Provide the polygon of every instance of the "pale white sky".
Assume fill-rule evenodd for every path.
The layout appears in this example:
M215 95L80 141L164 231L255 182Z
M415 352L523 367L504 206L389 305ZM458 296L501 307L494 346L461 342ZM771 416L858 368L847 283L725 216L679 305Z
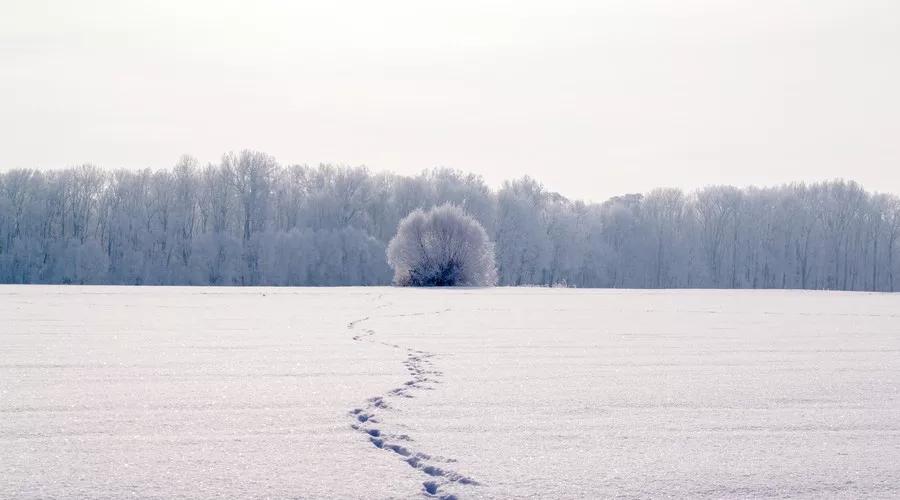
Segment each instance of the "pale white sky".
M139 1L105 0L84 1L0 0L0 169L19 167L51 168L89 162L105 167L168 167L183 153L216 162L224 151L251 148L272 153L282 164L333 162L411 174L438 165L480 173L493 186L504 179L529 174L565 195L599 201L616 194L667 186L690 188L717 183L741 185L844 177L856 179L870 189L900 193L900 2L893 0L776 0L454 1Z

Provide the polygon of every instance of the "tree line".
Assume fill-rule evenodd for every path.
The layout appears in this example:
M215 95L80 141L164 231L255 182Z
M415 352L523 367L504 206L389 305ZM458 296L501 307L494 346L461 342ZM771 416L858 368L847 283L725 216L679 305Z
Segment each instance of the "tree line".
M893 291L900 285L900 260L897 256L900 236L900 201L895 195L870 193L854 182L841 180L764 188L706 187L691 193L671 188L615 197L602 203L585 203L551 192L529 177L508 181L494 191L480 177L450 169L435 169L413 176L371 172L364 167L281 165L262 152L226 153L217 164L202 165L186 155L170 170L105 170L89 165L54 171L19 169L0 174L0 282L154 285L377 285L392 281L384 252L401 219L413 211L449 203L460 207L482 224L494 244L500 285L555 285L628 288L780 288Z

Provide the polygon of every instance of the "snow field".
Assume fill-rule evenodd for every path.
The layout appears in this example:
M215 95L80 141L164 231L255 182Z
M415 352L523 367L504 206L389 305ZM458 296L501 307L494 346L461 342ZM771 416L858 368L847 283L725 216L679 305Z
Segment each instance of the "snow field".
M99 497L186 498L221 496L291 498L500 498L695 497L896 497L900 483L900 295L780 291L641 291L544 289L241 288L17 287L0 287L0 471L0 497Z

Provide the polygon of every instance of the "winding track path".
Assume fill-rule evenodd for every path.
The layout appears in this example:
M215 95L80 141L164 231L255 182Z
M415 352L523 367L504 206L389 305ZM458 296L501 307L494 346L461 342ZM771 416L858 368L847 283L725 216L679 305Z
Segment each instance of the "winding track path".
M384 418L397 411L390 404L391 399L402 398L414 398L416 392L435 389L434 385L439 384L442 373L434 368L432 361L436 354L374 339L375 330L362 328L362 324L370 320L371 315L349 322L347 329L356 332L352 340L359 342L376 343L396 349L406 351L406 358L403 363L411 378L402 385L381 394L368 398L363 406L352 409L349 414L352 421L351 427L365 436L370 444L397 457L410 466L422 472L426 477L421 491L425 496L447 500L457 500L459 496L448 491L455 485L471 486L478 485L477 481L448 468L455 460L425 453L416 449L413 438L405 434L391 431L390 423ZM449 312L449 308L440 311L380 316L382 318L395 318L411 316L437 315ZM385 308L389 304L381 304L377 309Z

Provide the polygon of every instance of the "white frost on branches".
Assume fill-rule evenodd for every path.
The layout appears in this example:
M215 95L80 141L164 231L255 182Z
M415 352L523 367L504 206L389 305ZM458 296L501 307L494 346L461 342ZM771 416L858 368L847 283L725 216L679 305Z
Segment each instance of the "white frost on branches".
M491 286L496 284L497 278L493 245L481 224L458 207L450 204L445 204L427 211L416 209L400 222L396 236L391 241L387 250L388 263L394 270L394 283L401 286Z

